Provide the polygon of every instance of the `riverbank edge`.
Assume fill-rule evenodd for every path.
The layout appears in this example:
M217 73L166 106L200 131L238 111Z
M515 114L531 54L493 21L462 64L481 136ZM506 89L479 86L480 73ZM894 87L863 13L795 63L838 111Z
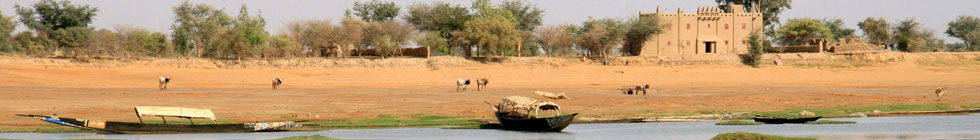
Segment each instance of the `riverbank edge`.
M602 116L586 116L578 117L574 123L618 123L641 122L669 122L702 121L747 120L756 115L791 117L801 111L809 111L827 118L879 117L892 116L939 115L962 115L980 112L980 105L940 104L896 104L892 105L850 106L842 106L822 108L788 108L777 111L758 111L754 112L744 111L703 111L670 113L665 115L688 114L702 114L693 116L720 116L716 118L663 119L658 118L683 118L692 116L648 116L648 114L629 114ZM289 130L302 131L318 131L336 129L362 129L385 128L426 127L453 126L442 128L463 129L493 129L487 124L495 124L494 120L486 118L478 118L471 116L435 116L420 114L411 114L409 115L379 115L375 118L365 119L337 120L317 120L304 123L304 127ZM0 126L0 133L74 133L93 132L97 131L50 124L40 124L33 126ZM637 121L637 118L652 118L666 121ZM583 118L607 118L602 121L584 121ZM933 112L930 114L906 114L901 112ZM721 114L741 114L733 117L727 117ZM898 112L890 115L872 115L875 114L887 114L891 112Z

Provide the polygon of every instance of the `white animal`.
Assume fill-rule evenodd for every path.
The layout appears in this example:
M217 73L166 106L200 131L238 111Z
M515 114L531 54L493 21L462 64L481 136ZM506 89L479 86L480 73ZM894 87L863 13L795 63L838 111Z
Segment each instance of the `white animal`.
M275 77L272 82L272 87L273 89L277 89L281 86L282 82L282 79L284 78L276 77Z
M942 96L945 94L946 90L944 87L937 87L936 91L935 92L936 95L938 99L937 100L937 101L941 100Z
M167 88L167 84L170 82L171 78L169 77L160 77L159 80L159 84L158 86L159 90L166 90Z
M548 92L540 91L536 91L535 94L540 95L544 97L549 98L554 100L565 99L570 99L570 98L566 96L564 92L563 92L556 94Z
M470 80L468 79L459 79L456 81L457 87L456 91L458 92L463 91L465 91L467 86L470 84Z

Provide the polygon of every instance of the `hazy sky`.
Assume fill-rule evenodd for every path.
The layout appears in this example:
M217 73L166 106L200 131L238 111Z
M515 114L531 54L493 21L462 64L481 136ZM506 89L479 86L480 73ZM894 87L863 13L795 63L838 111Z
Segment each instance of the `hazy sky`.
M944 33L948 23L960 15L980 17L980 0L793 0L792 9L783 12L780 16L783 21L789 18L838 18L843 19L847 27L857 29L857 23L868 17L883 17L892 22L907 18L914 18L927 28L935 31L936 36L951 42L962 42L958 39L952 38ZM604 17L625 18L635 16L640 10L646 13L655 11L658 5L666 12L674 13L679 7L686 12L694 12L698 6L711 6L718 5L712 0L530 0L530 2L545 10L544 24L578 24L590 17L600 18ZM274 34L278 33L285 23L298 20L319 19L338 21L343 15L345 10L353 5L354 0L219 0L211 1L191 0L192 3L204 3L224 9L231 16L236 16L243 3L253 12L261 11L267 22L267 30ZM169 33L173 18L172 8L183 1L177 0L72 0L76 4L86 4L100 8L92 26L111 29L116 25L131 25L157 31ZM1 0L0 8L4 16L14 16L14 5L30 6L38 0ZM428 3L436 0L396 0L397 4L403 6L402 15L405 15L405 6L417 2ZM470 0L443 0L452 3L469 7ZM26 30L21 24L16 30ZM863 34L858 30L857 35ZM496 4L500 0L493 0Z

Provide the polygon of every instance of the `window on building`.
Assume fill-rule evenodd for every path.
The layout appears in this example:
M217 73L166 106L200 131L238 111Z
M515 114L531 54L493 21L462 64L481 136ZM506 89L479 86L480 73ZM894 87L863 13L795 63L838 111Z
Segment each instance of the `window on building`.
M707 24L707 27L710 28L711 26L711 24Z
M729 45L729 41L727 40L724 41L725 45Z
M692 44L690 43L692 42L688 41L685 43L689 46Z
M667 30L671 30L672 28L671 24L670 26L669 24L667 27Z
M742 45L745 45L746 43L746 41L745 40L741 40Z
M671 41L667 41L667 46L670 46L671 45Z
M724 29L727 29L725 30L729 29L729 24L725 24L724 27Z
M743 23L741 28L744 29L746 29L746 23Z
M686 29L690 30L690 23L687 23L686 25Z

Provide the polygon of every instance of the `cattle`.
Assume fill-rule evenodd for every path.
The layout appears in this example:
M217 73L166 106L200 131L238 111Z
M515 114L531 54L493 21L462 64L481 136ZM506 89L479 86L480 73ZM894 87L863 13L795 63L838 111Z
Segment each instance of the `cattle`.
M944 87L937 87L937 89L935 91L935 95L936 95L938 99L937 98L937 102L941 100L942 96L945 94L946 90Z
M275 77L272 82L272 87L273 89L277 89L281 86L282 82L282 79L284 78L276 77Z
M642 92L644 96L645 95L647 94L647 89L651 88L650 87L649 84L642 86L625 86L619 90L622 90L624 94L631 95L640 95L640 92Z
M169 77L160 77L159 80L159 84L158 86L159 90L165 90L167 89L167 85L171 80L171 78Z
M485 90L488 83L489 82L487 78L481 78L477 80L478 86L478 91L483 90Z
M467 86L470 84L470 80L468 79L458 79L456 82L457 87L456 91L458 92L463 91L465 91Z

